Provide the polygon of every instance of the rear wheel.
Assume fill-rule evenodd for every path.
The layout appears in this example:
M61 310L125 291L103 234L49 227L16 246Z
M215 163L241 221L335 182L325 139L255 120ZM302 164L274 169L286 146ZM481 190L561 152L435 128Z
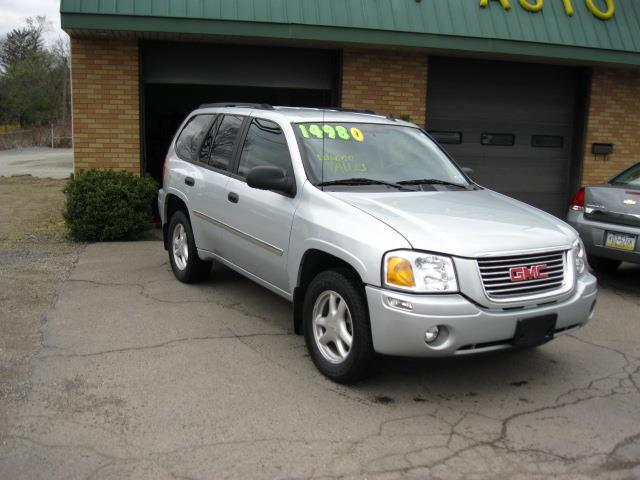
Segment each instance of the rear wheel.
M313 279L306 292L303 310L303 316L305 339L311 358L320 372L333 381L340 383L352 383L362 379L368 374L374 355L367 306L362 288L352 274L346 269L323 271Z
M588 255L588 262L592 269L597 272L602 273L612 273L616 271L620 265L621 261L590 255Z
M201 260L198 256L197 250L190 222L185 213L181 211L176 211L172 216L169 225L168 233L169 237L169 256L173 272L177 279L185 283L193 283L202 280L210 273L211 267L211 262Z

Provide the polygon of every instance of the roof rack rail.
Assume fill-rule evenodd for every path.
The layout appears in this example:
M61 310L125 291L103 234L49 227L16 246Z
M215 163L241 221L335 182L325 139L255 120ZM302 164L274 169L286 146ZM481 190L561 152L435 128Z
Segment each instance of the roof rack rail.
M217 103L213 103L203 104L198 108L218 108L229 107L248 108L252 108L266 110L273 110L273 106L266 104L255 103L237 102L221 102Z
M375 111L367 109L363 109L343 108L336 108L334 109L341 112L350 113L357 113L374 115L378 115Z

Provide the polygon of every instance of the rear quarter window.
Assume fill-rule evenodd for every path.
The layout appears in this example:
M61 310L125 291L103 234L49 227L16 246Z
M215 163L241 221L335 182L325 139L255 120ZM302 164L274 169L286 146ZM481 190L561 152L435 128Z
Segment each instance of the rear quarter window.
M192 118L183 129L178 138L175 146L177 155L182 159L188 161L197 161L199 148L208 130L210 124L214 115L197 115Z

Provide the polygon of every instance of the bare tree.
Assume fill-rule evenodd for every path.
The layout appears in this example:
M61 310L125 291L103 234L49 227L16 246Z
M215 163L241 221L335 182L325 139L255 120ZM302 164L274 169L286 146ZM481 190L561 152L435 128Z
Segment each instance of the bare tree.
M61 120L63 125L67 126L69 121L68 114L70 111L70 84L69 80L70 74L70 43L68 37L63 37L61 36L55 41L50 50L60 71L58 77L61 83L59 86L61 105Z
M25 22L27 26L14 29L7 34L0 44L0 67L6 71L18 62L25 59L34 53L44 50L44 41L43 34L47 28L47 24L46 17L42 16L28 17Z

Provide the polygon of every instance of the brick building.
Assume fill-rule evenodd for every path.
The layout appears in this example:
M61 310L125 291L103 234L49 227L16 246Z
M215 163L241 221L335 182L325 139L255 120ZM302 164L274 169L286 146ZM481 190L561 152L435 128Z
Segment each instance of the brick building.
M78 0L61 0L62 27L71 35L75 169L114 168L159 177L166 148L183 117L202 102L239 101L319 107L361 108L410 119L430 131L461 165L474 168L478 182L562 216L571 193L582 183L598 183L640 159L640 2L633 0L487 0ZM605 156L592 154L594 143L611 145L613 152Z

